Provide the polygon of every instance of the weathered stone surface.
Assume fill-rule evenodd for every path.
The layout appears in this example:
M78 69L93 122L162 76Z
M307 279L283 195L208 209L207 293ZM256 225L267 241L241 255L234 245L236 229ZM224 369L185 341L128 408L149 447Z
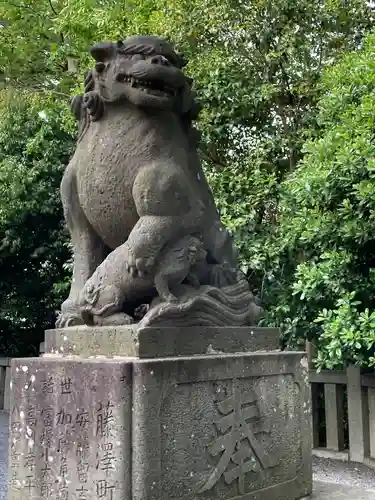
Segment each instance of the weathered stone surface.
M311 450L311 422L309 393L307 384L306 359L297 353L244 354L141 361L134 363L133 386L133 409L132 496L133 500L154 499L196 500L200 498L216 500L238 499L255 500L293 500L309 495L312 489Z
M84 94L73 99L72 109L81 126L75 152L64 174L61 186L61 196L74 254L74 267L70 295L63 305L56 326L61 327L83 324L104 326L134 323L139 320L139 305L148 308L141 322L143 326L175 325L238 326L257 324L261 312L244 276L237 268L237 260L231 238L222 223L202 168L197 150L199 135L193 124L201 108L192 89L192 80L183 73L184 61L166 40L151 36L137 36L116 43L101 42L90 49L96 64L85 77Z
M188 328L155 327L139 329L135 326L105 327L94 327L78 326L46 331L45 351L47 354L78 355L85 357L100 355L111 357L116 356L134 356L142 358L148 358L174 356L185 356L201 354L246 352L278 350L279 346L279 330L271 328L245 327L236 328L222 327L198 327Z
M11 445L10 450L10 500L32 499L126 500L295 500L307 496L312 489L311 454L311 415L306 357L303 353L274 351L234 352L254 348L276 345L277 331L260 329L240 329L202 328L194 330L153 328L137 331L130 328L71 328L46 334L47 353L43 358L15 360L12 365ZM134 342L132 335L138 340L137 352L155 357L121 356ZM85 474L80 480L82 461L80 443L88 444ZM188 352L205 348L204 354L170 356L175 352ZM214 348L219 345L231 352L223 353ZM90 333L93 340L85 347L85 339ZM58 350L61 354L48 353L49 349Z
M9 500L92 499L124 500L130 498L131 486L130 460L131 436L131 365L123 361L102 361L29 358L12 361L12 385L10 439Z

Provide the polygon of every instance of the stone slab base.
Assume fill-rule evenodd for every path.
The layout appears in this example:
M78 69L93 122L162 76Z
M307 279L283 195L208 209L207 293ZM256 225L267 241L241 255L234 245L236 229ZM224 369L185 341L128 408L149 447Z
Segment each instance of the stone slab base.
M168 327L153 327L138 329L136 325L129 326L99 327L78 326L45 331L45 354L76 355L87 357L100 355L109 357L118 356L133 356L141 358L167 357L174 356L189 356L202 354L251 352L260 351L271 351L279 349L279 330L272 328L246 327L192 327L188 328Z
M132 498L139 500L148 498L186 500L204 498L213 500L239 498L249 500L295 500L311 493L311 453L309 396L306 383L307 374L302 355L297 353L253 353L244 355L216 355L201 357L159 360L145 360L133 364L133 421Z
M216 354L187 357L99 359L54 356L14 360L12 364L12 377L9 499L146 500L295 500L309 495L312 489L310 400L307 379L307 363L303 353L273 353Z

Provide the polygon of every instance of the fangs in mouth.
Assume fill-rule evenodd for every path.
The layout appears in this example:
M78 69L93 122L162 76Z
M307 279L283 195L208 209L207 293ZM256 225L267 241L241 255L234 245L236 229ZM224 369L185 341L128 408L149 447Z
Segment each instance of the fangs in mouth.
M120 73L117 77L117 80L124 83L134 88L136 88L144 92L158 96L165 97L174 97L176 94L176 90L160 81L155 80L153 81L140 80Z

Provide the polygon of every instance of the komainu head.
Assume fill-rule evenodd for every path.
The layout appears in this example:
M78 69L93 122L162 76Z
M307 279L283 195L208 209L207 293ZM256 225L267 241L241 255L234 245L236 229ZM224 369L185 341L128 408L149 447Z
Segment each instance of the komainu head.
M196 106L191 88L192 80L185 76L182 69L186 62L177 53L169 42L154 36L135 36L116 43L108 42L101 42L91 47L90 51L96 62L95 68L89 72L85 82L87 92L95 92L100 96L104 103L116 102L124 99L138 107L165 109L171 109L183 115L192 111Z

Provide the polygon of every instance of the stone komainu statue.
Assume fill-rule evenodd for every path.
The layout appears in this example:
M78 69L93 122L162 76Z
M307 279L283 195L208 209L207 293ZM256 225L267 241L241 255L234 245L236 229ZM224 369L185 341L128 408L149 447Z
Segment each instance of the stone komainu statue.
M71 236L74 254L74 271L69 297L62 305L56 327L81 324L98 325L130 324L135 322L136 312L142 308L145 313L139 325L241 325L254 324L260 311L245 279L237 269L236 257L230 236L222 224L197 154L197 132L191 124L201 110L191 89L192 81L182 72L183 60L165 40L150 36L137 36L118 43L101 42L90 49L97 65L85 76L85 95L74 97L71 108L81 123L76 150L63 176L61 194L65 217Z

